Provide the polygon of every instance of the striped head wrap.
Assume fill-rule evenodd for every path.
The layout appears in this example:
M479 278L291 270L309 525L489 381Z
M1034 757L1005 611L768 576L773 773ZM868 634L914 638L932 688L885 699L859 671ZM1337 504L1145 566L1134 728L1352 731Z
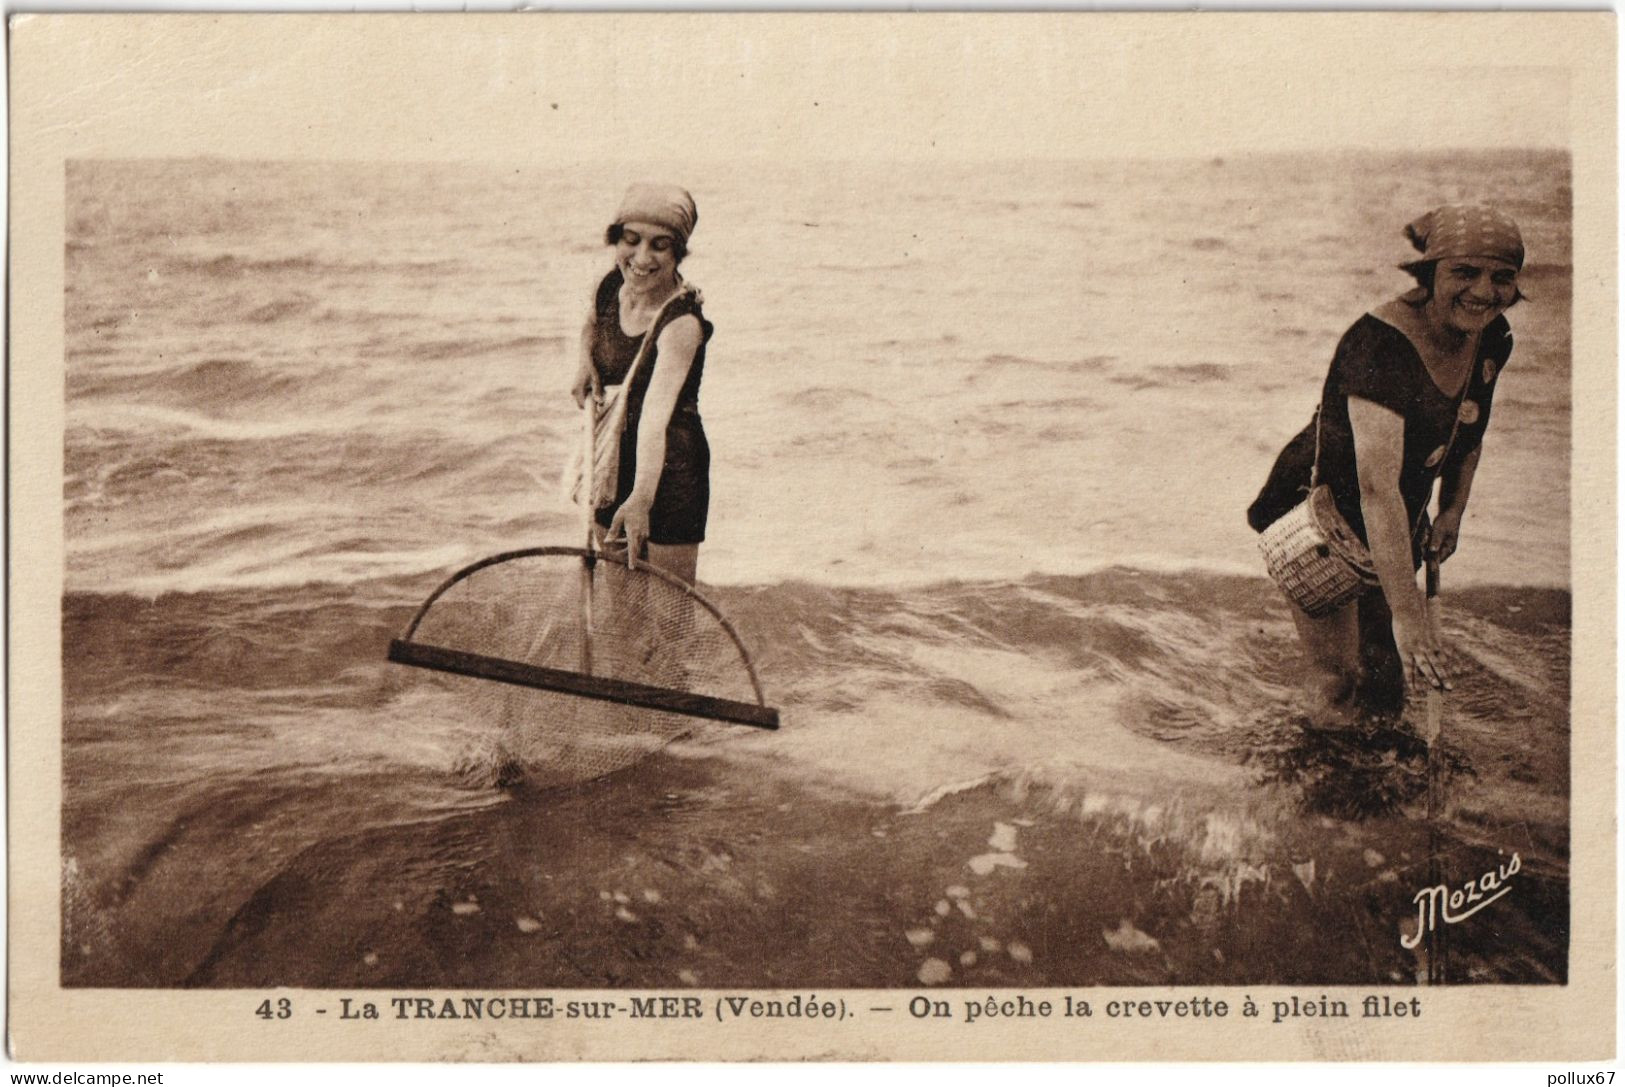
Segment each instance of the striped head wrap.
M1445 205L1430 211L1405 227L1405 235L1422 255L1419 259L1399 265L1409 272L1421 264L1466 257L1486 258L1504 262L1521 269L1526 256L1518 225L1510 217L1496 209L1480 205Z

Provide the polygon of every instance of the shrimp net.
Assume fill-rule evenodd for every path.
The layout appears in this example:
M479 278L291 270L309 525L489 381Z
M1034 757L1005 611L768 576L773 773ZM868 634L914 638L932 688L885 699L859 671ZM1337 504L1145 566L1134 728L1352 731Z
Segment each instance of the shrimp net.
M682 736L716 728L718 720L775 729L777 712L766 708L749 654L726 617L692 588L646 563L634 569L592 551L569 548L539 548L492 557L458 572L430 596L404 635L391 644L390 659L428 669L424 680L440 687L457 704L456 712L492 738L489 766L499 782L556 785L588 780L628 767Z

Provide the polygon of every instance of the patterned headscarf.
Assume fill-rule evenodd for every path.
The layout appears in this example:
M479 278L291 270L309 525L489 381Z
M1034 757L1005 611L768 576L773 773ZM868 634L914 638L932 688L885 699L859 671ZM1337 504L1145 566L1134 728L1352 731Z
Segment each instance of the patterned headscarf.
M633 222L642 222L664 227L670 230L686 245L697 222L697 210L694 200L687 190L674 185L651 183L636 183L628 189L613 221L617 225Z
M1488 258L1503 261L1521 269L1525 258L1525 251L1518 226L1510 217L1496 209L1480 205L1446 205L1428 212L1407 226L1404 233L1423 257L1399 266L1408 271L1421 264L1464 257Z

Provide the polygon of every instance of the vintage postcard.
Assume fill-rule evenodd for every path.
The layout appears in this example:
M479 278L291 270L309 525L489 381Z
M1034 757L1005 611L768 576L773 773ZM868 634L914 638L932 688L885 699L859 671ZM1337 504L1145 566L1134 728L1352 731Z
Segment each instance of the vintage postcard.
M10 577L10 1039L20 1060L1602 1060L1615 1054L1615 18L1610 14L1066 14L17 15L11 20Z

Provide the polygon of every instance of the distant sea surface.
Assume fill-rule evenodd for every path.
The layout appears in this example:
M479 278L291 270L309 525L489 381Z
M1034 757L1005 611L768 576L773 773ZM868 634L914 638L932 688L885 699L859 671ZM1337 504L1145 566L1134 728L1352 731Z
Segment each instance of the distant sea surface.
M713 505L699 573L760 653L768 695L787 715L782 734L702 738L705 755L904 807L994 774L1134 798L1130 807L1217 803L1257 776L1244 754L1275 742L1296 662L1290 619L1266 582L1243 514L1283 443L1308 421L1337 338L1362 313L1405 289L1403 223L1438 202L1494 201L1520 221L1530 256L1507 369L1448 587L1475 602L1452 629L1484 696L1461 704L1507 759L1479 752L1477 818L1545 827L1526 848L1552 873L1566 873L1567 770L1536 773L1518 746L1567 753L1571 203L1566 155L1267 156L1190 161L710 168L683 177L701 208L685 275L702 288L715 326L700 402L713 450ZM364 826L406 826L510 802L489 783L489 738L382 656L388 639L440 578L468 561L517 546L578 543L577 518L558 502L557 473L579 424L566 392L592 287L611 264L601 234L624 182L659 170L205 161L75 161L67 169L65 521L65 976L92 984L181 984L198 965L173 948L211 946L231 913L298 854ZM201 879L213 904L190 917L165 915L165 897Z

